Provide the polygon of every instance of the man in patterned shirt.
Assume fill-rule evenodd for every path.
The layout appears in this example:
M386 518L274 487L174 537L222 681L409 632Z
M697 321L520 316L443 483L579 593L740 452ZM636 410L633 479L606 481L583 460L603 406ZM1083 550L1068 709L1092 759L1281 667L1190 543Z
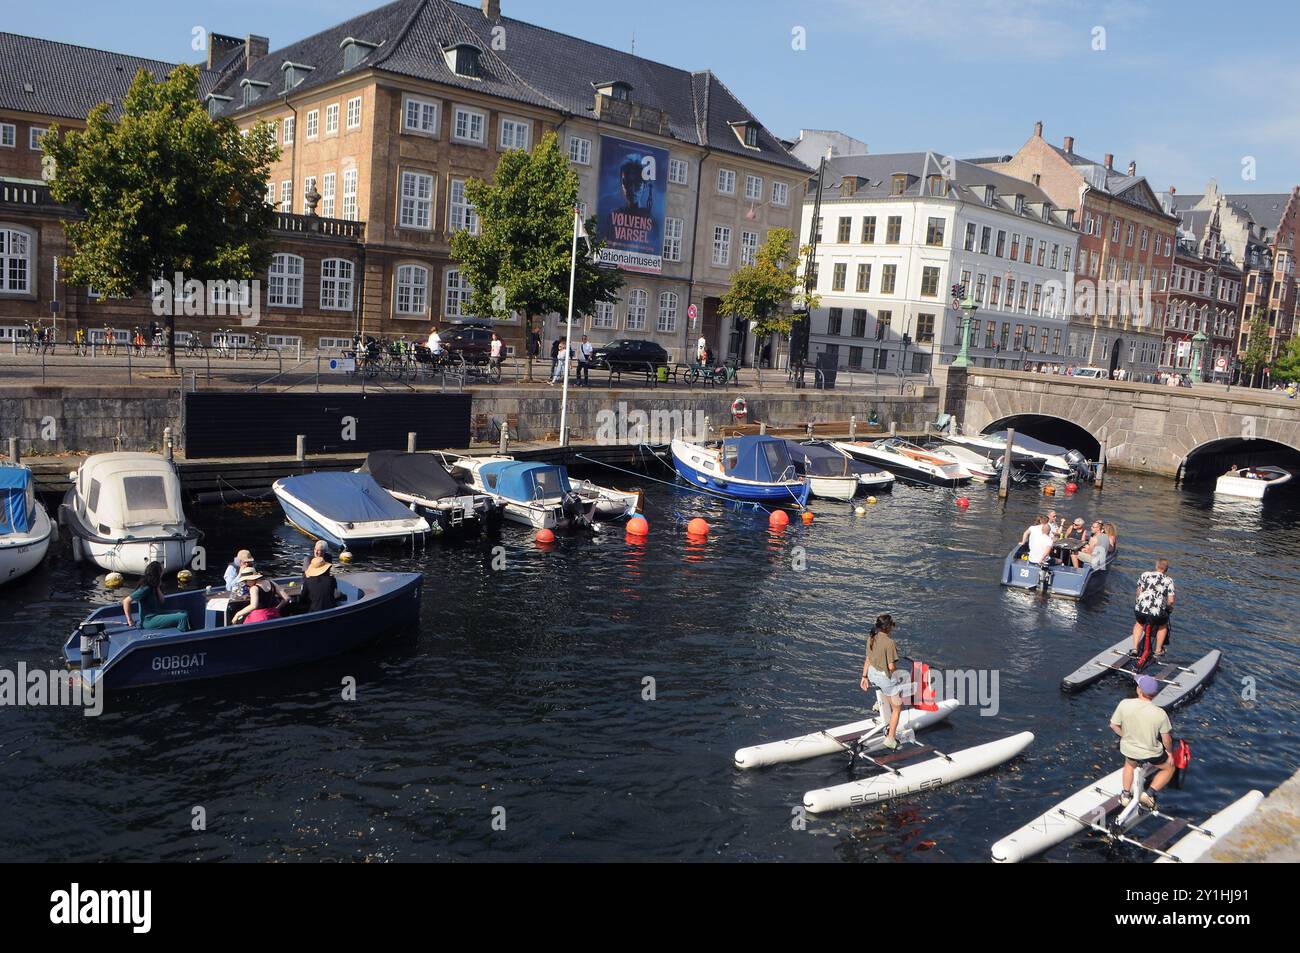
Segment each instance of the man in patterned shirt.
M1144 572L1139 579L1136 592L1135 621L1133 632L1133 649L1130 654L1135 657L1139 655L1139 647L1145 626L1150 625L1156 633L1156 656L1162 655L1165 651L1164 646L1168 633L1169 616L1175 601L1175 583L1167 573L1169 566L1168 559L1157 560L1154 571Z

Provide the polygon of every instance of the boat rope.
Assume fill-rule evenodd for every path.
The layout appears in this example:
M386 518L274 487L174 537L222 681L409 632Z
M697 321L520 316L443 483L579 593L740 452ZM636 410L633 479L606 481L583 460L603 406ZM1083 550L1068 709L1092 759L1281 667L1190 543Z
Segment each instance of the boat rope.
M770 514L770 511L757 502L741 501L709 489L695 486L682 482L674 481L666 481L649 475L633 471L602 461L588 457L580 453L576 453L575 457L586 462L602 466L635 477L647 479L663 485L678 489L684 489L704 495L715 497L742 509L746 508ZM659 459L656 454L654 459Z

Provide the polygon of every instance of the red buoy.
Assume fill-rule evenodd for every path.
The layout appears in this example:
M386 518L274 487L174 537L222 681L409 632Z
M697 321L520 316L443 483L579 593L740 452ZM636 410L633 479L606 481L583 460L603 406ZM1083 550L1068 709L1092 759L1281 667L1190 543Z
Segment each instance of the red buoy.
M555 535L553 531L544 527L537 533L535 538L537 543L543 545L554 543L555 539Z
M956 498L956 505L961 508L968 508L970 504L970 498L964 496Z
M691 519L687 526L687 533L692 536L707 536L710 530L710 526L708 522L700 517Z
M806 510L802 514L802 520L805 525L811 525L814 520L814 515L812 511Z
M1073 493L1077 492L1078 488L1078 484L1075 482L1066 482L1065 488L1067 493Z
M626 533L630 535L641 536L648 535L649 529L647 520L643 517L638 515L631 518L626 525Z
M779 509L772 511L769 517L769 526L774 528L786 526L789 522L789 516L784 510Z

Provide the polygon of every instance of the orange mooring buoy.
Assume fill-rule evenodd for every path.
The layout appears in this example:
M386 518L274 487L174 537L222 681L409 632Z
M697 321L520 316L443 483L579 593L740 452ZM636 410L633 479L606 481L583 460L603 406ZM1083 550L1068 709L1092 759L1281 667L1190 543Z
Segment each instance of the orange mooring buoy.
M784 527L789 523L789 515L783 510L778 509L771 512L769 519L769 526L773 528Z
M710 531L710 526L708 522L702 518L697 517L690 520L687 526L687 533L692 536L707 536Z
M648 521L642 516L638 515L631 518L626 525L626 533L630 535L639 536L643 536L648 535L649 530Z
M555 535L553 531L543 527L536 535L535 539L538 544L543 545L554 543L555 539Z
M811 525L814 520L814 516L813 512L809 510L805 510L802 514L802 520L805 525Z

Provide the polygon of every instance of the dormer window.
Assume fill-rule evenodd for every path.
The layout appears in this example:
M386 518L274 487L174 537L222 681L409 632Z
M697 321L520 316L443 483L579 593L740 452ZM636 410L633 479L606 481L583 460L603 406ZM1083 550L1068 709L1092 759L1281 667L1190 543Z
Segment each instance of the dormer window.
M294 63L290 61L286 61L281 68L284 75L284 92L289 92L303 81L314 68L308 65Z
M242 105L247 106L259 99L265 89L269 88L270 83L247 79L241 80L242 94Z
M942 197L947 193L944 178L941 174L932 174L927 177L927 194L931 196Z
M746 147L755 149L759 148L759 124L751 119L729 123L736 135Z
M225 107L226 104L232 101L232 97L213 94L209 94L207 98L207 109L209 117L215 119Z
M361 64L379 44L369 42L352 37L347 37L339 43L344 52L344 59L343 70L349 70Z
M1016 214L1022 214L1024 210L1024 194L1016 194L1015 199L1015 210Z
M1044 202L1042 208L1042 220L1045 222L1050 222L1053 208L1050 202Z
M630 101L633 88L629 83L619 80L593 84L598 94L620 101Z
M990 184L984 187L984 196L983 200L985 205L991 207L995 204L997 193L996 186Z
M448 67L459 76L477 78L481 76L480 66L481 48L471 43L457 43L444 47L443 51Z
M908 176L905 174L895 174L891 176L891 195L896 196L900 196L906 193Z

